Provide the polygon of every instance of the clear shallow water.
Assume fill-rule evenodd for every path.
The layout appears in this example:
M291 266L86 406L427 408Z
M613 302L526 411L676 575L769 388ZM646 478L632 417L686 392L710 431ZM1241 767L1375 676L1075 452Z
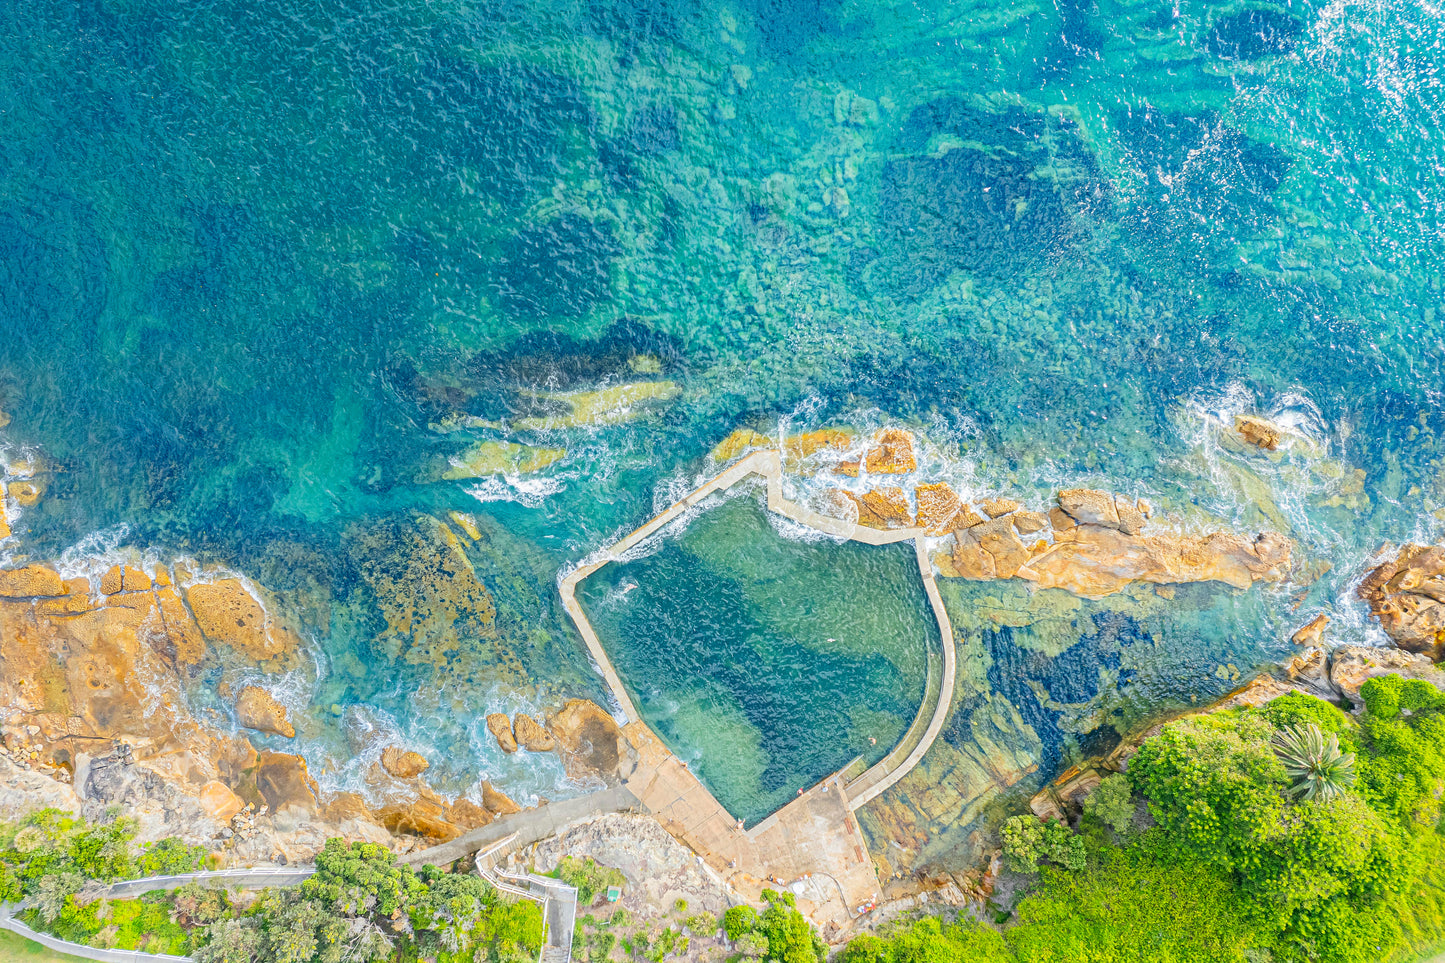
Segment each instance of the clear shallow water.
M893 747L910 725L923 697L928 651L938 652L939 632L924 593L912 544L881 546L779 538L760 506L744 496L702 513L682 534L642 558L606 566L581 584L580 599L645 720L687 762L730 812L752 824L787 802L796 792L862 756L871 765Z
M324 652L327 672L306 698L330 726L332 706L375 705L413 738L446 751L459 784L483 772L576 791L493 752L469 725L480 707L571 692L603 697L555 603L555 571L639 523L704 470L697 459L736 425L917 422L938 445L934 466L962 487L1035 494L1064 483L1120 487L1229 524L1284 527L1331 570L1300 599L1222 597L1239 646L1264 659L1295 615L1330 606L1349 637L1364 633L1347 586L1379 541L1439 537L1441 402L1441 18L1419 3L1017 3L667 2L362 4L269 0L182 7L139 0L7 1L0 8L0 392L10 445L40 445L57 463L44 501L24 515L22 552L49 556L124 524L126 543L228 563L286 595ZM391 660L370 577L406 547L415 512L476 511L487 536L466 550L497 605L497 639L469 637L460 671ZM681 396L626 425L522 428L539 388L590 389L640 378L676 380ZM1271 463L1219 449L1208 415L1257 409L1301 423L1322 454ZM540 475L481 483L428 481L438 461L486 438L567 449ZM1363 475L1360 499L1332 507L1328 464ZM1176 618L1169 643L1208 653L1213 629ZM339 722L308 749L347 762ZM1179 702L1182 690L1144 688L1144 705ZM477 420L455 433L432 428L461 413Z

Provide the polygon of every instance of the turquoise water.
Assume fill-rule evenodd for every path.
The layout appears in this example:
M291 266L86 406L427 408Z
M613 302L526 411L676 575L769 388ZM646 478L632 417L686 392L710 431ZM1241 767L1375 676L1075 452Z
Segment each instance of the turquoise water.
M912 543L878 546L779 536L752 498L736 498L700 515L680 536L641 558L608 565L582 583L578 595L645 721L686 761L730 813L752 824L787 802L798 792L861 756L871 765L901 740L923 701L928 652L938 653L939 632L924 592Z
M1215 602L1232 626L1226 662L1243 668L1274 655L1289 623L1330 608L1345 639L1365 634L1348 584L1378 542L1441 535L1442 198L1440 50L1445 21L1420 3L919 2L902 6L823 0L358 3L287 0L179 4L132 0L4 0L0 15L0 395L11 446L39 446L53 462L45 499L25 514L7 554L56 555L89 537L232 565L282 594L325 655L307 700L320 719L309 750L344 765L347 707L371 707L423 746L448 750L436 774L462 785L482 771L556 794L577 790L487 746L477 709L604 694L556 604L555 573L639 523L705 472L700 458L734 426L914 423L937 445L937 469L965 485L1042 499L1056 485L1114 486L1242 527L1284 526L1329 573L1309 586ZM462 653L447 669L392 659L374 576L408 551L416 514L475 513L486 536L465 549L496 604L495 639L461 623ZM640 381L673 380L682 393L624 423L570 427L526 420L556 411L534 394ZM1299 427L1320 453L1271 463L1219 448L1211 418L1258 410ZM488 438L567 450L537 475L437 482L438 463ZM1177 617L1168 642L1182 651L1214 653L1219 620ZM1160 682L1137 688L1131 718L1198 693ZM1342 474L1359 470L1361 495L1330 504Z

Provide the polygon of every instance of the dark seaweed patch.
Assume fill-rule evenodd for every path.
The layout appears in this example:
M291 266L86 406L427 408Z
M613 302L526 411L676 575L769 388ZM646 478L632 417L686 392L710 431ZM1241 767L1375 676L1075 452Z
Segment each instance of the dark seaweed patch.
M562 390L594 385L603 378L614 378L629 371L628 361L640 355L651 355L661 361L665 375L676 377L684 362L683 347L677 340L632 319L624 319L611 326L603 336L594 341L579 341L563 333L552 331L533 332L521 338L506 352L480 352L469 361L468 370L481 386L481 397L504 395L519 387L550 385Z
M663 104L651 104L638 110L618 137L602 141L598 147L599 162L612 185L622 189L634 189L640 182L640 170L636 162L638 158L655 157L676 151L680 145L680 125L676 108Z
M500 260L496 285L498 301L505 310L516 316L533 320L551 317L577 318L610 296L610 264L620 251L609 224L569 213L543 224L518 233L508 242Z
M1261 57L1288 53L1294 49L1305 28L1303 21L1280 11L1269 9L1247 9L1224 17L1217 21L1210 33L1206 45L1214 55L1227 59L1253 60Z
M504 203L516 204L554 183L568 132L592 128L592 111L573 79L541 68L521 64L484 65L447 58L427 60L415 77L405 77L397 98L408 112L416 165L432 173L448 176L463 164L479 174L488 193Z

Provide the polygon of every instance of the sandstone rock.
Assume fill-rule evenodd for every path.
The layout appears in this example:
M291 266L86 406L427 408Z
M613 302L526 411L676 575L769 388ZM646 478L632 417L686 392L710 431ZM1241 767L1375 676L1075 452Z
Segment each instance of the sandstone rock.
M494 818L493 814L480 805L463 797L458 799L447 807L447 816L450 822L467 831L489 824Z
M236 710L239 722L244 727L259 731L282 735L292 739L295 735L295 731L288 719L286 709L276 701L266 690L256 686L247 686L241 690L236 702Z
M1284 672L1291 681L1299 682L1321 691L1330 689L1328 658L1323 648L1315 646L1305 649L1293 657L1284 666Z
M489 812L496 816L503 816L521 812L521 808L507 795L493 786L488 780L482 782L483 807Z
M490 713L486 718L487 727L497 740L500 747L503 751L510 754L516 752L518 748L518 744L514 734L510 718L505 713Z
M425 793L408 802L388 804L377 810L376 815L387 829L396 835L413 835L437 842L445 842L460 836L463 830L449 819L447 807L442 800L430 793Z
M840 493L858 507L858 524L873 528L888 529L907 527L911 522L911 513L906 495L900 487L886 487L866 492L859 496L845 491Z
M590 776L613 777L621 774L630 757L627 744L616 722L606 710L588 700L569 700L561 710L549 719L548 726L557 742L567 770L575 778Z
M1048 515L1051 526L1055 532L1066 532L1073 529L1077 526L1077 522L1060 507L1056 506L1049 510Z
M996 566L992 555L984 550L979 537L973 533L974 529L957 530L955 536L956 544L951 561L954 576L974 580L991 580L998 577Z
M418 776L429 767L428 761L417 752L405 750L398 746L388 746L383 750L380 761L383 768L387 773L397 778L408 779Z
M896 428L887 428L880 431L875 437L875 445L865 454L864 463L869 474L902 474L914 471L917 466L912 433Z
M1119 528L1119 522L1115 498L1108 493L1098 490L1078 489L1059 490L1057 498L1060 509L1079 525L1092 525L1115 529Z
M550 752L556 748L556 742L543 726L526 713L517 713L513 725L513 730L518 745L532 752Z
M1012 578L1030 558L1030 554L1017 535L1010 520L1004 516L969 529L969 535L977 539L981 549L992 557L997 578Z
M0 598L16 598L61 597L67 594L66 584L57 572L43 565L30 565L21 568L0 570Z
M1122 495L1115 494L1115 508L1119 523L1119 529L1127 534L1134 535L1141 534L1147 520L1139 505Z
M161 631L148 636L153 646L167 659L182 666L195 666L202 662L206 654L206 644L200 628L177 592L170 584L168 576L166 585L158 585L154 590L155 603L159 612ZM157 584L164 573L162 569L158 574ZM117 599L112 599L110 604L118 604Z
M981 506L990 519L996 519L1002 516L1018 510L1021 506L1019 502L1006 498L992 498L983 502Z
M924 529L930 535L943 535L953 529L955 518L958 514L961 506L960 499L950 486L945 483L923 485L915 487L915 499L918 506L914 524Z
M1023 510L1012 513L1009 520L1020 534L1031 534L1041 531L1049 526L1049 518L1041 513Z
M245 802L220 780L211 780L200 787L197 798L203 809L215 820L222 823L229 822L232 817L244 808Z
M38 479L12 481L8 486L8 496L22 507L30 507L36 504L42 496L44 489L43 485Z
M1371 571L1359 586L1358 593L1386 633L1396 645L1409 651L1422 653L1437 661L1445 659L1445 546L1426 546L1406 544L1390 559Z
M1245 415L1235 415L1233 430L1244 441L1258 448L1270 451L1276 451L1283 437L1283 430L1278 426L1260 417Z
M1170 533L1134 537L1114 528L1082 523L1064 539L1030 560L1018 570L1018 575L1043 587L1063 588L1085 598L1100 598L1117 592L1132 581L1169 584L1216 580L1243 589L1257 581L1278 582L1287 577L1292 546L1288 539L1268 531L1252 539L1228 533L1195 536Z
M712 449L711 458L720 463L729 462L750 450L763 449L768 447L773 443L771 438L750 428L738 428Z
M851 446L853 439L851 432L839 429L819 429L813 431L792 435L785 440L783 449L784 467L788 470L798 470L802 461L820 452L844 452Z
M955 531L967 529L983 523L986 519L966 503L962 503L954 518L952 527Z
M297 755L267 751L258 753L255 766L244 774L245 779L237 789L240 796L255 805L266 805L272 813L278 813L290 807L313 812L317 805L317 789L315 781L310 776L304 759Z
M1296 631L1290 638L1295 645L1310 646L1318 645L1321 640L1323 631L1330 620L1328 615L1320 614Z
M300 641L294 634L274 623L262 606L239 579L229 578L193 585L186 590L186 599L203 634L212 641L227 645L257 663L278 662L293 654L299 647Z
M101 578L101 592L105 595L114 595L122 592L151 591L153 586L152 581L146 573L126 565L117 565L108 570Z
M48 615L76 615L97 610L99 606L91 596L89 579L82 577L65 581L66 595L60 598L51 598L41 599L36 602L37 613Z
M1360 704L1359 689L1369 677L1386 674L1397 674L1407 678L1420 678L1431 682L1441 688L1445 688L1445 671L1438 667L1425 655L1395 648L1360 646L1342 646L1332 651L1330 663L1330 681L1338 691L1356 704Z

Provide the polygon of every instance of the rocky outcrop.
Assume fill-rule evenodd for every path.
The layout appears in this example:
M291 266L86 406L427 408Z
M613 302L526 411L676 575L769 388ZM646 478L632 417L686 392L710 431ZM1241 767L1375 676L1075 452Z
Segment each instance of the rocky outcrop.
M556 749L556 742L547 729L526 713L517 713L513 723L513 730L517 745L531 752L550 752Z
M857 477L861 468L872 474L907 474L917 469L917 460L914 448L914 437L910 432L897 428L885 428L876 433L869 448L865 451L861 460L845 460L838 463L833 470L838 474Z
M414 751L405 750L398 746L388 746L382 752L380 764L387 773L396 778L409 779L416 777L430 767L426 758Z
M1368 678L1385 674L1397 674L1407 678L1424 679L1445 690L1445 671L1438 667L1425 655L1393 648L1362 646L1341 646L1331 653L1329 673L1330 681L1337 691L1359 705L1359 689Z
M51 569L40 565L29 565L19 569L0 570L0 599L22 599L65 596L68 590L65 582L58 573Z
M624 772L631 750L617 723L605 709L587 700L570 700L547 723L554 737L568 774L574 778L597 778L614 779Z
M1292 542L1280 534L1267 532L1251 537L1222 532L1194 536L1170 531L1144 532L1152 509L1146 502L1095 490L1075 489L1058 492L1058 505L1046 515L1017 508L1013 500L993 499L983 505L987 521L963 504L953 518L955 541L952 551L933 556L942 575L979 580L1022 578L1042 588L1061 588L1085 598L1100 598L1119 592L1134 581L1163 585L1218 580L1241 589L1258 582L1281 582L1290 572Z
M1323 636L1323 632L1330 620L1326 614L1320 614L1292 634L1291 640L1295 645L1314 646L1319 644Z
M186 600L204 636L211 642L227 646L267 671L283 671L291 666L300 647L300 638L272 618L257 599L239 579L227 578L193 585L186 592Z
M288 718L286 709L276 701L268 691L256 686L245 686L238 695L235 706L238 720L241 726L257 731L281 735L291 739L295 736L295 730Z
M1411 652L1421 653L1436 661L1445 660L1445 546L1425 546L1406 543L1391 557L1367 574L1358 589L1358 593L1386 633L1397 646Z
M809 460L820 454L835 456L847 451L853 442L853 434L847 430L826 428L787 436L782 443L783 468L790 472L801 472L807 470ZM748 428L741 428L736 430L715 447L710 456L719 464L729 462L749 451L777 447L776 439Z
M1249 444L1267 451L1277 450L1284 436L1284 431L1279 426L1260 417L1247 415L1236 415L1234 419L1233 430L1238 437Z
M486 718L487 728L496 739L500 748L507 754L515 753L518 749L518 743L515 737L510 718L504 713L491 713Z
M485 810L495 816L502 816L514 814L521 811L521 807L506 794L492 785L491 781L482 781L482 805Z

